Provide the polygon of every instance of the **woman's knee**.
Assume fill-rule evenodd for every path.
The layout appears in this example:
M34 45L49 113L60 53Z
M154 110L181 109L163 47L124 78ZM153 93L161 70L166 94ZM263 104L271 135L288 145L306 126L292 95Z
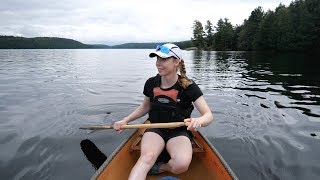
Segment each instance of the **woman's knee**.
M187 171L189 167L190 163L190 161L187 157L186 159L171 159L172 161L172 167L171 165L172 171L171 169L172 173L177 174L179 174Z
M141 153L140 158L144 163L150 164L154 164L155 160L156 162L157 157L155 153L153 152L143 152L145 153Z

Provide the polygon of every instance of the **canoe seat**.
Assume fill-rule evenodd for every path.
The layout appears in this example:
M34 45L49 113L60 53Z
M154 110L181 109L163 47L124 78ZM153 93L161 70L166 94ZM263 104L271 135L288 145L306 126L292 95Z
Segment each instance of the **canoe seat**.
M192 146L194 154L196 152L205 152L203 147L198 141L194 135L192 142ZM130 151L140 151L141 149L140 143L142 138L142 135L144 134L140 134L132 144L130 148Z

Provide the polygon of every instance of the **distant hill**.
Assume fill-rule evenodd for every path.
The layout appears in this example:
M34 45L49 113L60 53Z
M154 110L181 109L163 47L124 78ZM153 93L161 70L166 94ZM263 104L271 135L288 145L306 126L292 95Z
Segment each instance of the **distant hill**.
M157 42L155 43L127 43L118 45L110 46L110 48L117 49L153 49L158 45L160 45L168 42ZM172 42L173 43L177 45L181 48L183 49L188 48L193 46L191 40L190 41Z
M155 48L158 44L162 44L160 43L127 43L123 44L111 46L111 48L116 49L151 49Z
M0 49L65 49L86 48L91 48L91 46L82 43L71 39L60 38L52 37L43 37L27 38L23 37L7 36L0 36Z
M90 47L88 48L101 49L107 49L111 48L111 46L103 44L92 44L88 45Z
M63 38L53 37L40 37L28 38L24 37L6 36L0 36L0 49L110 49L108 48L116 49L151 49L155 48L158 44L163 44L163 42L159 43L160 42L150 43L127 43L118 45L110 46L102 44L85 44L75 40ZM191 41L183 41L181 42L173 42L183 49L193 46Z

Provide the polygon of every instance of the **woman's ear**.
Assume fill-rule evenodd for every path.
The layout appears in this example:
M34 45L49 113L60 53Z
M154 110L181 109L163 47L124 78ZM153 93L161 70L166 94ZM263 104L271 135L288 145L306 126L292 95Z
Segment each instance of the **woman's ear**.
M180 64L180 60L175 58L174 59L174 64L178 67Z

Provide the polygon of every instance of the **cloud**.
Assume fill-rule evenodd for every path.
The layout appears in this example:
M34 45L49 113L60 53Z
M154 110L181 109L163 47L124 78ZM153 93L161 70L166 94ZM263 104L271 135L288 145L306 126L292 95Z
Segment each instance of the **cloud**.
M110 1L106 0L71 0L63 1L49 0L45 1L39 0L2 0L0 8L0 34L24 36L28 37L43 36L50 36L70 38L78 40L85 43L102 43L115 44L129 42L181 41L182 40L189 40L192 35L192 26L194 20L198 20L204 23L209 19L214 25L221 18L228 18L234 25L242 23L244 19L248 18L252 10L259 6L263 6L264 10L273 9L278 6L280 2L287 5L291 2L288 0L279 1L275 0L266 1L250 0L230 0L226 1L210 0L177 0L173 1L167 0L158 1L142 0L131 1L125 0Z

